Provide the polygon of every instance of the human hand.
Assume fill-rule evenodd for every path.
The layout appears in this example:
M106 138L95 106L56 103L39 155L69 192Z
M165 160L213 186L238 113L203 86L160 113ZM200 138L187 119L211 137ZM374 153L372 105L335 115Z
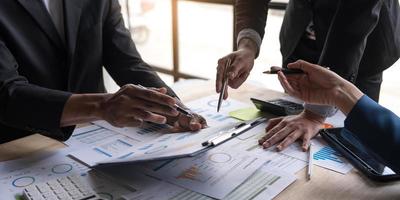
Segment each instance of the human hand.
M278 78L281 84L287 93L300 99L308 103L315 104L336 106L340 108L345 114L349 112L354 105L361 97L364 94L352 84L335 73L327 69L317 65L309 63L305 61L300 60L288 65L288 68L293 69L301 69L305 74L296 74L286 75L281 72L278 72Z
M171 132L185 132L190 131L194 132L207 127L207 122L205 118L200 115L196 113L192 113L189 109L185 109L190 113L190 115L186 115L181 113L177 116L175 117L168 117L168 124L174 127L172 127ZM186 108L183 104L179 103L177 104L181 106L181 107Z
M116 93L111 95L100 104L100 117L114 126L119 127L124 127L129 126L133 127L140 126L143 122L143 121L161 124L165 124L167 120L166 116L176 116L179 114L174 107L176 100L166 94L166 88L144 88L144 87L131 84L126 84Z
M345 80L338 75L328 69L322 67L302 60L299 60L295 62L288 64L288 69L298 69L302 70L305 74L296 74L286 75L282 72L278 72L278 78L282 86L288 94L299 98L304 101L308 103L315 104L328 105L335 106L335 98L337 93L344 84L346 80Z
M303 151L307 150L309 146L311 138L318 134L318 132L323 126L325 118L305 110L298 115L289 116L271 119L270 119L266 128L266 135L259 140L259 144L263 146L263 148L268 148L278 143L277 150L279 151L283 150L288 146L300 138L303 141L301 146Z
M257 49L253 43L253 42L247 39L242 39L239 45L238 50L220 59L219 58L216 77L216 92L219 93L222 91L223 83L224 70L225 66L229 59L231 60L231 65L228 69L227 78L228 78L228 82L227 86L236 89L242 85L249 75L253 67ZM228 95L228 90L225 90L224 99L227 99Z

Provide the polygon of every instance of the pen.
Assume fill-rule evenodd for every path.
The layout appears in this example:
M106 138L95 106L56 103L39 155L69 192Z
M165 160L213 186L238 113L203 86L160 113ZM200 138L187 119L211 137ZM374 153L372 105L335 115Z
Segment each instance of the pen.
M280 71L286 75L289 74L304 74L304 72L302 70L298 69L292 69L284 68L280 68L276 67L278 68L271 67L271 70L264 71L263 73L266 74L276 74Z
M314 144L310 143L309 148L308 166L307 175L307 179L308 181L311 180L312 173L313 163L313 145Z
M174 106L178 112L179 112L189 117L190 117L194 116L187 110L183 108L177 104L174 104ZM148 89L148 88L139 84L137 86L140 88L144 89Z
M230 68L231 63L231 59L228 59L228 60L225 65L224 67L223 76L223 84L221 92L219 96L217 108L217 112L219 112L223 99L225 93L227 88L225 87L227 87L228 79L227 75L228 71L229 66Z

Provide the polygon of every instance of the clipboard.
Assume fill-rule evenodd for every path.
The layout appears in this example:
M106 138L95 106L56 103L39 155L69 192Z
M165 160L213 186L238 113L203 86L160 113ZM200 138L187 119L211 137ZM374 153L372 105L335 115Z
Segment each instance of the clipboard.
M209 150L234 138L266 121L268 118L261 117L254 120L245 121L227 129L220 132L215 136L205 141L198 140L194 139L195 143L191 144L186 142L182 142L176 145L175 147L173 143L170 147L163 148L165 147L161 145L152 149L149 149L148 153L145 152L141 154L136 155L131 152L126 152L126 157L124 154L118 158L111 159L98 162L90 166L93 167L100 167L105 166L136 163L154 161L159 161L180 158L188 157L192 157ZM197 138L196 137L195 133L193 137Z
M374 152L362 144L355 135L348 130L344 128L335 128L333 129L325 129L320 131L321 136L336 150L339 152L355 166L359 170L366 176L370 179L374 181L383 182L395 181L400 180L400 174L397 174L382 162L379 159Z

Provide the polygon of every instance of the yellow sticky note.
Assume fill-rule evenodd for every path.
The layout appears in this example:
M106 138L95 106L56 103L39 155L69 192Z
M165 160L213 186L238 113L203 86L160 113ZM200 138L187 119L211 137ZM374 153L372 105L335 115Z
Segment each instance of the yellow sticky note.
M229 115L230 116L237 119L244 121L255 119L263 115L262 114L258 109L254 107L249 107L251 108L246 108L233 111L230 112Z

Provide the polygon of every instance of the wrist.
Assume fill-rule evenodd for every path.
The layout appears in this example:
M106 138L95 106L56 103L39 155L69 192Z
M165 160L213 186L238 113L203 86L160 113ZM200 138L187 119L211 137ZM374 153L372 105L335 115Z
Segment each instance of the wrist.
M350 83L346 81L342 86L338 88L338 90L336 98L335 97L337 107L346 115L348 114L361 97L364 95L357 87Z
M306 109L302 112L302 115L306 117L308 119L321 123L321 124L324 123L324 122L326 118L326 117L319 115L313 112Z
M68 100L64 107L64 110L61 119L61 126L67 126L90 122L103 119L103 109L104 102L108 99L109 95L107 94L73 94Z
M108 105L106 105L109 99L113 97L113 94L98 94L98 95L91 97L94 98L89 101L92 103L89 103L91 108L91 110L89 113L91 116L97 120L105 120L105 117L104 117L107 111L106 106Z
M238 45L238 50L242 50L246 51L255 59L257 55L258 49L258 47L256 43L252 40L248 38L244 38L242 39L241 39Z

